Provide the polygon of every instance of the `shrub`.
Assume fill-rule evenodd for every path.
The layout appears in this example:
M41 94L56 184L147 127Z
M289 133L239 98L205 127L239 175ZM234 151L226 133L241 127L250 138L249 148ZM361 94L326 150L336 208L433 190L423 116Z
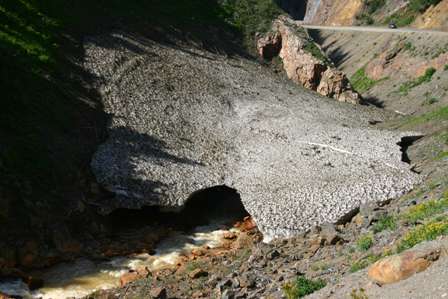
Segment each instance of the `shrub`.
M394 217L389 215L386 215L386 216L379 217L381 218L374 224L373 229L373 231L376 233L386 230L395 230L396 226L396 222Z
M320 48L311 40L309 40L304 47L304 50L309 53L314 57L322 61L326 64L330 64L330 62L327 57L323 54Z
M366 7L366 11L368 14L372 14L374 13L386 4L386 0L364 0L364 4Z
M371 247L373 244L373 236L370 234L366 234L358 239L357 244L357 248L362 251L366 251L371 248Z
M429 6L438 4L441 0L411 0L409 3L409 9L415 12L424 12Z
M428 241L433 240L442 235L448 235L448 218L444 216L442 220L435 221L419 226L408 232L400 241L397 248L398 252L411 248L420 243L424 241Z
M379 80L376 80L369 78L365 72L365 67L361 67L363 68L358 69L355 74L351 77L350 82L354 89L360 93L363 93L367 91L380 82L387 79L388 78L383 78Z
M447 63L444 67L444 71L448 71L448 65Z
M404 95L407 95L411 89L420 85L424 83L430 82L433 76L436 72L436 68L430 67L425 72L425 74L411 81L409 81L401 85L399 89L399 92Z
M325 287L326 283L322 280L310 280L303 276L299 276L293 283L286 284L283 288L283 292L288 299L295 299L304 297L312 293Z
M437 200L431 200L414 206L408 209L402 216L404 220L411 223L415 223L418 221L423 220L438 214L448 209L448 198Z

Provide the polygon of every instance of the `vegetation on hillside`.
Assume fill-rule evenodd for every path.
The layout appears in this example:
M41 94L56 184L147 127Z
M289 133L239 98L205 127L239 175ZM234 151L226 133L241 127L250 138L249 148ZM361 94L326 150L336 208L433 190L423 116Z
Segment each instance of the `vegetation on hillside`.
M429 67L431 68L426 69L425 73L421 76L413 80L403 83L399 88L399 92L403 95L407 95L411 89L420 85L431 81L433 76L436 72L435 68Z
M325 287L326 283L321 280L310 280L303 276L299 276L293 283L286 284L283 289L285 296L289 299L296 299L304 297L316 291Z
M382 9L387 4L387 0L363 0L363 8L357 16L357 20L362 24L372 25L373 24L384 23L386 24L392 22L399 26L406 26L410 24L415 20L417 16L423 13L432 5L436 5L442 0L410 0L408 4L401 9L397 11L391 15L387 15L385 19L383 16L384 12Z
M356 71L350 79L350 81L354 89L360 93L363 93L369 90L374 86L380 82L384 80L387 80L389 78L383 78L379 80L375 80L368 77L365 71L365 67L362 67Z

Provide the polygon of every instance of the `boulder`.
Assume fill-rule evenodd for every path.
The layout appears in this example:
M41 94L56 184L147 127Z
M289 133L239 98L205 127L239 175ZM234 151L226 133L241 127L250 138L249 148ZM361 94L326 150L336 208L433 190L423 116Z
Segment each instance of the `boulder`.
M204 277L208 275L208 272L205 271L199 268L194 270L189 273L189 277L192 279L196 279L202 277Z
M148 277L148 275L151 273L145 268L140 268L142 269L134 270L133 270L120 276L120 286L122 287L134 281Z
M368 277L375 282L382 285L394 283L408 278L415 274L425 270L436 260L440 257L441 252L440 248L428 246L426 247L409 250L400 254L384 258L378 261L371 266L368 271Z

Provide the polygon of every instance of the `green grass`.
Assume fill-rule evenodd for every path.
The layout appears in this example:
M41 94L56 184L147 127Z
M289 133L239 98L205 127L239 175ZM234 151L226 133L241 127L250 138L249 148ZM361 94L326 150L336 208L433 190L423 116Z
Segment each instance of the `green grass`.
M421 13L425 11L429 6L438 4L442 0L411 0L408 6L410 10L415 12L419 12Z
M408 41L404 44L403 48L405 51L414 52L416 48L415 47L412 43L413 42Z
M411 116L404 119L403 124L405 126L415 126L428 123L431 122L437 122L444 121L448 120L448 106L446 106L435 110L422 115L416 116Z
M442 0L411 0L407 6L385 19L385 23L395 22L397 26L401 27L409 25L415 20L417 16L424 12L429 6L434 5L440 2Z
M448 64L447 64L445 65L444 66L444 71L448 71Z
M286 298L290 299L294 299L301 298L313 293L318 290L322 289L327 284L322 280L310 280L303 276L299 276L293 283L289 283L283 286L283 291Z
M330 62L328 58L322 52L320 48L316 45L314 41L310 40L309 40L304 47L304 50L309 53L314 57L322 61L326 64L330 64Z
M384 231L384 230L388 230L392 231L396 229L397 225L396 221L394 217L390 215L387 215L380 217L378 221L373 225L373 229L374 233L378 233Z
M381 8L386 4L386 0L364 0L363 3L366 9L366 13L371 14L373 14Z
M411 89L420 85L424 83L427 83L431 81L433 76L436 72L436 69L431 67L427 69L423 75L419 77L414 80L404 83L400 86L399 91L402 95L407 95Z
M350 298L353 299L368 299L368 297L365 293L365 290L362 288L358 289L360 290L356 289L352 289L352 292L350 294Z
M369 78L365 72L365 67L361 67L363 68L358 69L355 73L351 78L350 81L353 88L360 93L363 93L369 90L378 83L388 79L387 77L382 79L376 80Z
M357 240L356 246L357 245L358 250L362 251L366 251L369 249L370 249L374 242L373 237L371 234L367 234L362 236Z
M426 241L434 240L438 237L444 235L448 235L448 218L444 215L443 219L424 224L416 227L405 234L403 238L399 242L397 248L398 252L411 248L420 243Z
M421 221L434 216L448 210L448 198L444 198L439 200L431 200L414 206L410 208L405 212L401 216L402 219L410 223L416 223L417 221Z

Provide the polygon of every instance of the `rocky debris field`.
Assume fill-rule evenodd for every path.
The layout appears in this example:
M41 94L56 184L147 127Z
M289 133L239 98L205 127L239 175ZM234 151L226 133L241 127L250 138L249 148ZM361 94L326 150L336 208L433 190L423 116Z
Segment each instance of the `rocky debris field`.
M398 144L402 138L417 133L395 132L377 129L374 124L385 119L388 114L369 107L340 103L304 89L272 73L269 69L255 62L237 57L231 58L186 47L158 44L142 37L122 32L85 39L85 67L97 77L98 87L102 94L106 112L110 114L109 138L98 150L92 159L92 169L99 183L117 195L100 205L105 213L116 208L137 208L147 205L181 207L193 192L219 185L225 185L237 190L246 209L253 217L266 239L283 236L292 236L317 224L337 221L363 203L370 201L384 201L407 193L419 180L419 176L411 171L409 165L402 161L402 153Z
M409 236L420 230L422 226L432 225L435 217L446 224L446 217L448 198L429 203L426 199L419 203L415 202L419 194L414 192L401 200L383 204L372 203L361 206L359 212L348 219L346 223L337 225L328 224L314 227L298 236L286 239L278 239L268 244L261 242L262 237L250 217L237 225L239 232L226 235L227 242L223 247L195 249L178 264L173 267L139 276L138 271L124 276L132 278L124 282L122 288L93 294L88 298L121 298L125 296L145 297L149 294L155 298L297 298L297 289L305 282L308 286L313 283L317 286L310 298L411 298L439 298L447 292L445 281L448 249L447 238L432 236L438 240L422 243L412 248L409 244ZM437 211L433 210L423 216L421 212L436 203L447 206ZM435 193L443 191L439 185ZM416 219L425 224L414 224ZM419 233L421 241L426 239Z

